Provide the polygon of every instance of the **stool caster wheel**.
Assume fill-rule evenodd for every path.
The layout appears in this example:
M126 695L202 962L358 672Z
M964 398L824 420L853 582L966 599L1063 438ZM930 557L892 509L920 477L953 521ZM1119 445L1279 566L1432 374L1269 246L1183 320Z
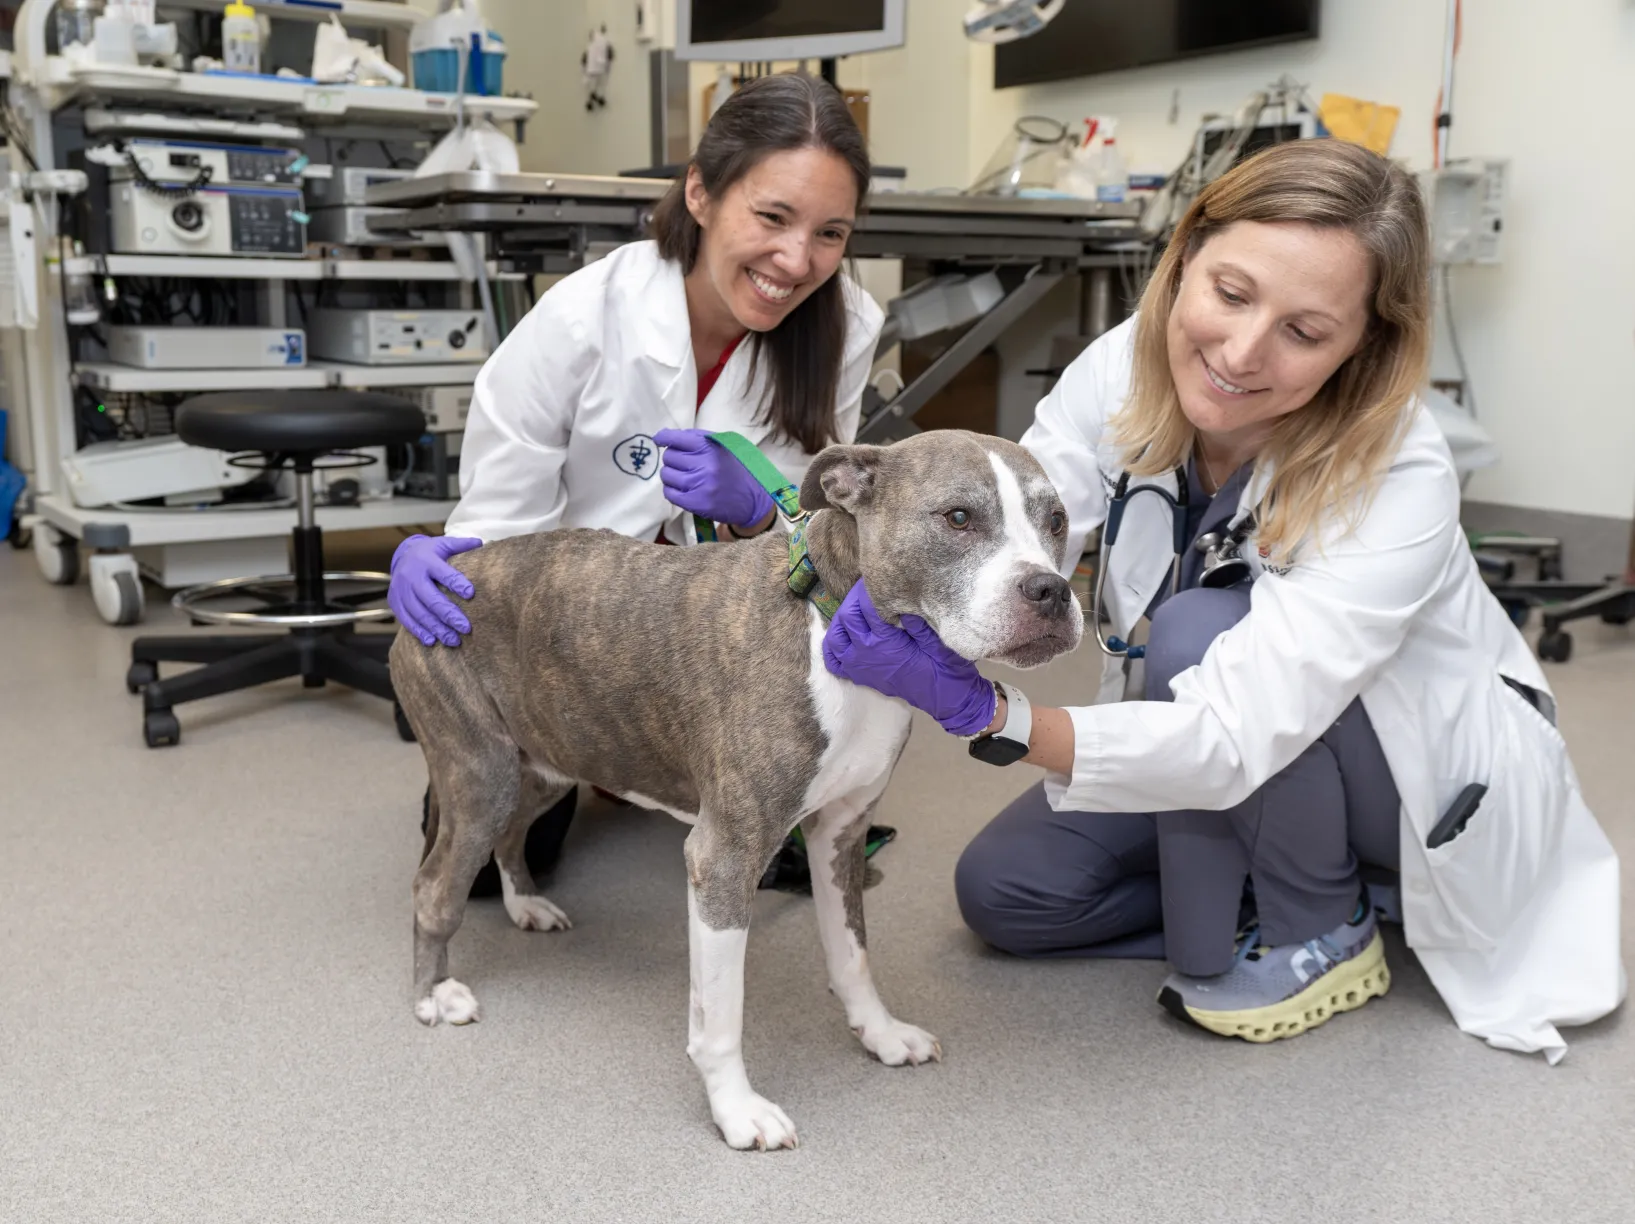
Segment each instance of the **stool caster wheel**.
M180 727L177 719L169 709L146 711L144 718L144 734L147 745L151 748L176 745L180 739Z
M1542 660L1563 663L1569 660L1572 650L1572 639L1569 633L1557 630L1544 633L1539 639L1537 653Z
M126 677L126 686L129 693L137 694L148 684L156 682L158 678L157 667L153 661L139 660L131 664Z
M416 742L415 734L400 703L394 699L393 706L394 719L400 738L406 742Z

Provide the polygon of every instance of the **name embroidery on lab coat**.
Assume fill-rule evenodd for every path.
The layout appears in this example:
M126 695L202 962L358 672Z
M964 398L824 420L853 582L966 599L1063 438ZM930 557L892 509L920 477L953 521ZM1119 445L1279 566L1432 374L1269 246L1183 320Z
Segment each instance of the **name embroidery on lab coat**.
M620 471L648 481L657 473L659 466L659 448L650 435L638 434L623 440L614 447L613 458Z
M1267 560L1271 551L1269 546L1263 544L1258 546L1257 551L1262 563L1262 572L1278 576L1283 576L1289 573L1293 567L1292 558L1290 564L1278 565L1270 564Z

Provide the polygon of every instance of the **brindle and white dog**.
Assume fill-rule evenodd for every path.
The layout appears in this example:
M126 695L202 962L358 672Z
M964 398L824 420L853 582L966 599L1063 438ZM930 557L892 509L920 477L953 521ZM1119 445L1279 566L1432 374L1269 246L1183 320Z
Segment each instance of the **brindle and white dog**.
M872 982L865 951L863 834L909 735L911 711L905 703L833 677L821 659L826 620L788 587L789 540L781 531L732 545L674 548L638 542L608 531L564 530L494 542L456 559L478 592L464 607L473 631L459 649L427 648L405 633L390 653L394 685L428 763L432 798L424 857L414 882L416 1015L427 1024L476 1020L478 1001L448 970L448 943L460 924L471 881L492 852L500 869L507 913L523 929L567 928L567 916L535 888L522 853L530 819L579 782L600 786L693 825L685 844L690 924L689 1055L702 1073L714 1121L733 1148L794 1146L796 1130L781 1109L752 1090L741 1054L745 948L757 881L792 827L801 823L809 851L816 910L832 988L865 1048L889 1066L940 1058L935 1037L890 1015ZM801 489L811 559L826 589L840 595L861 577L884 618L920 615L961 655L1029 668L1078 646L1083 630L1081 611L1065 580L1066 510L1037 461L1011 442L969 433L938 430L887 447L834 446L815 458Z

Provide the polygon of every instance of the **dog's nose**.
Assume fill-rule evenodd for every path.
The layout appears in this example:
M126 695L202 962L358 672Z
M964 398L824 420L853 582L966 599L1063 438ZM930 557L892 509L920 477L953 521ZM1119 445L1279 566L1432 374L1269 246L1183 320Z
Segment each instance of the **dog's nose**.
M1031 575L1022 582L1021 590L1025 599L1036 605L1041 615L1056 616L1064 614L1072 604L1073 595L1069 583L1057 573L1040 571Z

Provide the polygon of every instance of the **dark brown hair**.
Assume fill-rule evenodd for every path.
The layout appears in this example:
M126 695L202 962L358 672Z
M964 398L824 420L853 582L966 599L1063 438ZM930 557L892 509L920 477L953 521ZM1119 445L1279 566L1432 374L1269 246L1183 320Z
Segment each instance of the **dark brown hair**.
M770 153L808 148L821 149L839 156L854 174L860 211L870 183L871 170L866 144L838 90L821 80L801 74L779 74L754 80L737 91L712 117L688 166L696 166L706 193L716 200ZM777 432L813 453L835 439L836 402L845 349L847 317L841 277L837 274L820 286L773 329L753 336L751 376L763 358L770 362L772 395L761 411ZM680 263L684 275L694 270L704 233L686 206L684 170L655 209L651 228L662 256Z

